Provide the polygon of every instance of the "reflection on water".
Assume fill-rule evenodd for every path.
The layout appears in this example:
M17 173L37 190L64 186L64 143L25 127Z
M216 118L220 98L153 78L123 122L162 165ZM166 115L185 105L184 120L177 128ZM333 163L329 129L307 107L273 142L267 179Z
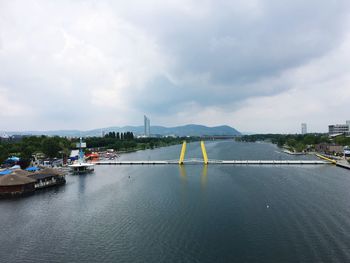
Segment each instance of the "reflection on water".
M208 165L203 165L203 166L200 177L200 182L202 190L204 190L207 184L208 178ZM180 178L183 183L187 183L187 174L185 165L179 165L179 170Z
M186 169L184 165L179 165L180 178L183 183L186 183L187 181L187 176Z
M80 174L82 175L71 175L74 176L78 176L78 190L79 194L83 194L85 192L86 176L88 175L84 174Z
M205 190L207 183L207 178L208 180L207 176L208 170L208 165L203 165L201 177L200 182L201 180L201 189L204 190Z

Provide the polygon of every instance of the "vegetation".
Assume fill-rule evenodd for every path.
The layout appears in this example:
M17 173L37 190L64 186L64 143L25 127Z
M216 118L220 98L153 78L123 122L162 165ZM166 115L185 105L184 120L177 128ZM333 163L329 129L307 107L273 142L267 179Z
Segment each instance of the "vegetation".
M98 148L113 149L117 151L132 151L139 150L152 149L158 147L173 145L182 143L183 140L192 141L197 139L195 138L166 137L158 138L135 138L133 133L129 132L123 133L117 133L111 132L103 137L104 138L98 137L92 137L86 138L86 142L89 148Z
M65 138L58 137L36 136L27 136L29 137L24 137L20 140L12 141L0 141L0 161L1 163L5 160L10 156L17 156L23 159L31 159L34 154L40 153L44 155L49 158L62 157L63 154L68 154L70 149L73 147L72 141Z
M246 135L236 139L242 141L248 142L265 141L269 141L276 144L280 147L286 147L294 151L299 152L304 151L308 149L313 148L314 145L322 143L333 143L339 145L350 145L350 137L340 136L333 138L335 139L331 139L325 134L317 134L295 135L269 134L258 134L256 135Z
M22 140L10 141L0 141L0 163L3 163L9 156L17 156L24 160L30 160L35 154L39 154L51 159L56 157L61 158L64 156L68 156L71 150L75 148L76 144L79 140L78 138L72 139L62 137L32 136L22 137ZM183 140L192 141L197 139L195 138L181 138L177 137L175 138L171 137L163 138L136 138L132 132L119 133L111 132L102 137L91 137L85 138L88 147L96 150L113 149L117 151L125 151L125 152L138 150L151 149L158 147L173 145L182 143Z

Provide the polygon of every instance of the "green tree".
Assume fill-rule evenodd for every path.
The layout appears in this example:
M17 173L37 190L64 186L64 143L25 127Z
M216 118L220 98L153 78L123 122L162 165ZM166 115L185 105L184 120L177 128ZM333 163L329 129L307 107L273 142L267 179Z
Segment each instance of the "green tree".
M20 157L24 159L31 159L33 154L36 150L35 146L29 145L23 145L23 148L21 150Z
M295 147L297 143L297 141L293 138L291 138L287 140L287 145L291 147Z
M4 162L8 157L9 154L8 147L4 146L6 145L1 145L0 143L0 163Z
M44 139L43 140L41 146L42 147L42 151L47 157L52 158L59 156L59 152L61 149L58 137L48 137Z
M301 152L305 150L305 145L303 143L299 142L295 145L295 149L297 152Z
M303 140L303 143L307 145L311 145L316 143L316 138L315 136L310 134L311 135L306 135Z

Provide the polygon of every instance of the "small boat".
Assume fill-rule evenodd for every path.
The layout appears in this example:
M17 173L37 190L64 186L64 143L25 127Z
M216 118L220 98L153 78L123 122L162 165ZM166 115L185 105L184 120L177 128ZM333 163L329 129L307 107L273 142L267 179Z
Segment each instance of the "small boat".
M86 148L86 143L84 143L82 142L82 138L80 138L80 142L78 143L77 144L77 148L79 148L79 159L74 163L70 165L68 165L72 170L73 174L83 174L90 173L94 171L94 164L90 163L87 163L84 159L84 154L82 149L85 148Z
M71 168L72 168L73 173L76 174L83 174L90 173L94 171L94 164L90 163L82 162L78 162L68 166Z

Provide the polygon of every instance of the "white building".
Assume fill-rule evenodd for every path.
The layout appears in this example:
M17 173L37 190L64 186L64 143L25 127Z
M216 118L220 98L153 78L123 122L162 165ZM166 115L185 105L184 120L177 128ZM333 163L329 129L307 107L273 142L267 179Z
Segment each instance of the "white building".
M307 124L306 123L302 123L301 126L301 134L307 134Z
M329 135L333 135L344 134L348 135L350 131L349 121L347 121L347 124L343 124L329 125Z

